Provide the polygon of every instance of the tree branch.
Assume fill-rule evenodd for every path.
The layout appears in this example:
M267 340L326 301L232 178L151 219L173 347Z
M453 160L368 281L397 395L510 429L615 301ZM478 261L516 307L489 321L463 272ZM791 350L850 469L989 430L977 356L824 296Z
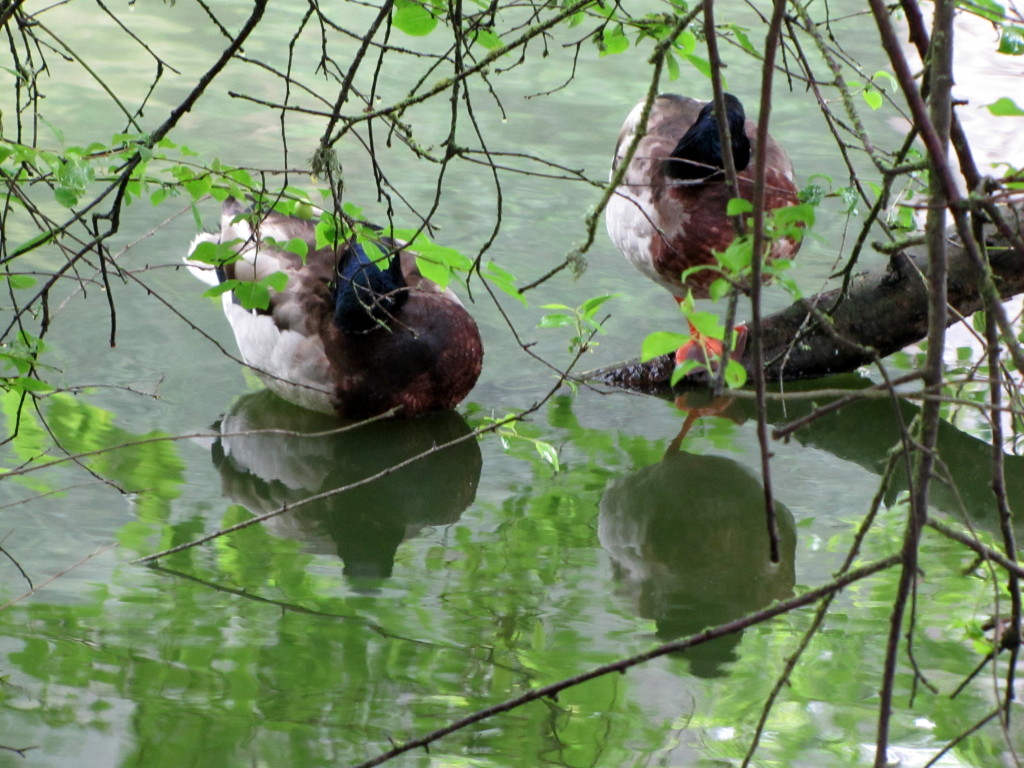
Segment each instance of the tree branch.
M886 267L870 271L852 279L846 298L840 288L805 298L763 320L765 375L769 381L780 382L810 379L851 371L927 337L928 329L928 258L922 247L910 247L894 255ZM667 393L675 356L668 354L645 362L631 360L584 373L581 378L644 393ZM950 239L947 287L949 305L955 310L949 317L967 316L983 308L983 290L973 258L967 252L954 229L947 233ZM1024 292L1024 257L994 226L985 227L988 261L1002 299ZM1024 204L1018 203L1002 212L1011 220L1016 233L1024 232ZM709 380L706 371L694 371L679 382L682 389L706 386ZM751 372L751 349L746 350L740 362Z

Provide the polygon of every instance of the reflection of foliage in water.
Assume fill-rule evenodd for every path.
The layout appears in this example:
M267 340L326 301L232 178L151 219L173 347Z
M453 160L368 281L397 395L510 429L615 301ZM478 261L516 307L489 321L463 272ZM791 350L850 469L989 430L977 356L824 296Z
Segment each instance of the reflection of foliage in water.
M55 394L41 399L38 411L24 406L21 394L11 391L2 396L2 408L13 437L11 444L19 468L9 476L41 493L60 490L47 467L51 462L72 466L64 457L86 454L75 461L95 476L112 484L123 493L133 495L137 510L142 517L157 520L166 518L171 500L177 497L183 477L184 465L173 442L167 440L168 434L155 431L143 434L132 434L117 426L112 413L89 404L85 399L64 394ZM60 477L69 477L74 473L65 473Z
M7 656L6 670L40 715L33 732L20 718L19 734L44 733L57 726L75 742L124 724L121 704L133 703L128 732L132 740L122 764L181 765L199 744L211 765L261 760L310 765L351 764L396 740L418 735L519 692L651 647L657 622L633 615L636 606L615 592L612 568L597 546L598 510L611 489L643 514L646 496L629 496L630 477L650 478L671 500L680 467L662 460L666 444L580 424L570 398L560 398L547 410L550 427L529 426L533 435L560 447L563 471L557 473L526 444L519 449L534 469L531 481L509 480L504 499L485 499L440 535L410 541L393 578L372 594L346 588L334 561L303 552L300 544L255 527L168 561L165 573L131 567L118 569L110 581L65 603L40 599L0 612L3 636L18 647ZM527 755L562 765L634 765L638 745L647 756L691 764L742 757L762 700L809 618L806 609L744 634L721 678L701 681L688 675L689 662L665 658L623 675L609 676L445 738L430 749L436 759L468 758L500 765ZM880 658L876 625L887 617L894 587L886 576L849 589L812 645L813 661L799 667L769 724L774 735L762 748L766 758L790 763L811 752L825 765L861 760L857 735L871 715ZM973 664L975 651L963 639L978 629L962 620L965 606L987 607L985 581L967 576L959 581L923 581L916 659L933 683ZM722 514L757 519L758 509L729 510L730 497L756 507L756 483L746 470L721 458L683 457L699 476L731 477L718 492L707 490ZM652 541L655 553L707 546L735 559L744 557L715 537L733 537L729 523L706 517L692 540L656 527ZM957 732L985 703L970 689L954 702L922 692L918 695L939 733ZM957 551L937 541L925 547L927 574L961 565ZM191 538L208 525L194 517L157 528L162 543ZM726 590L707 597L720 604L747 601L744 571L736 565ZM901 512L897 507L880 521L886 534L874 540L882 552L898 540ZM675 583L672 576L648 581L645 589L666 592L706 589L699 583ZM921 736L912 714L898 715L894 734L907 741ZM243 509L220 502L222 525L249 515ZM970 747L980 754L995 745L983 736ZM811 542L801 540L799 558L812 556ZM699 436L688 443L695 452L707 444ZM96 412L80 423L104 424Z

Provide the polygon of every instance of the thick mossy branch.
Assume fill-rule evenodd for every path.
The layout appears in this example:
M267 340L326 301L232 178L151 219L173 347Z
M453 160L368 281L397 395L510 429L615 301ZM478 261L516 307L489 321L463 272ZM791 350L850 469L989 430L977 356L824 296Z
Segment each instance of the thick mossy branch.
M804 380L851 371L926 338L928 309L927 254L919 245L893 254L887 266L854 277L845 298L840 288L800 300L784 310L763 319L765 374L769 382ZM645 362L629 361L588 372L584 379L641 392L663 393L669 390L669 382L674 366L674 355L668 354ZM982 308L981 277L953 230L949 232L948 303L955 311L950 318L970 315ZM1003 299L1024 292L1024 253L1012 244L994 227L986 226L986 244L992 274ZM1024 210L1019 206L1000 209L1018 235L1024 234ZM695 370L677 385L684 389L707 384L707 373ZM751 351L749 346L740 360L751 374Z

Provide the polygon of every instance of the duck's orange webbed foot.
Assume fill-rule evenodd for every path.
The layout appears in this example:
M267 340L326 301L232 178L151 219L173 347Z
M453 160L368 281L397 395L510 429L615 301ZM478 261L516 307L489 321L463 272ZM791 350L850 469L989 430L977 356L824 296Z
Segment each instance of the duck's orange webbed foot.
M677 365L681 365L688 361L693 361L713 372L716 370L723 356L724 347L721 340L709 337L700 332L689 322L690 340L677 349L675 359ZM734 327L733 345L729 355L731 359L738 360L742 357L748 335L748 330L746 326L741 324Z

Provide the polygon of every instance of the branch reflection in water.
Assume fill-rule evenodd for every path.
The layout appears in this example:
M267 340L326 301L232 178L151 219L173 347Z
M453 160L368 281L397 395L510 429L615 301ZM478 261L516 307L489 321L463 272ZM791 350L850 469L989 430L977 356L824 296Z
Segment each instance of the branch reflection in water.
M343 424L329 417L289 405L266 390L239 398L218 425L221 433L212 449L213 462L220 469L224 494L257 514L362 480L439 445L469 434L471 430L461 415L455 412L434 413L411 419L385 420L367 424L353 430L326 436L308 436ZM370 483L302 506L264 523L276 535L304 540L317 552L335 551L344 563L344 574L352 579L383 579L391 575L398 546L427 526L453 524L475 499L483 461L477 440L468 440L414 462ZM266 433L236 434L267 429L287 430L295 434Z

